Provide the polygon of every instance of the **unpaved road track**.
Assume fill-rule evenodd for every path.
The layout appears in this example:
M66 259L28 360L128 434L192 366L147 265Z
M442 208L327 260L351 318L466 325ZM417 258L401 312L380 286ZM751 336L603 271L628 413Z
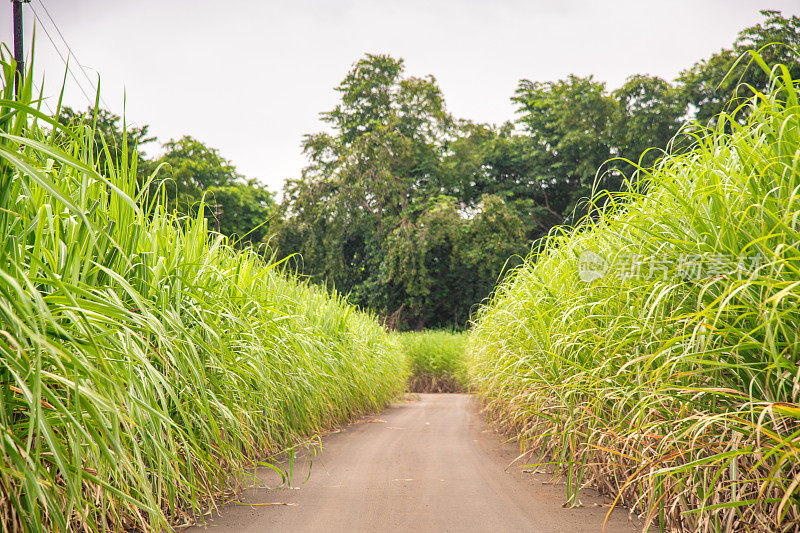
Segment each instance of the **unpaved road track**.
M307 465L299 460L295 467L294 489L251 489L239 499L256 505L228 505L204 527L195 527L189 531L232 532L380 532L384 531L445 532L600 532L609 502L588 490L581 494L582 508L561 508L567 494L565 486L548 484L550 475L523 473L521 461L509 466L517 455L517 446L504 442L485 425L472 397L455 394L419 395L419 400L397 404L379 414L322 439L322 450L313 460L310 477L306 483ZM641 529L640 523L630 521L625 510L614 511L606 527L607 532L633 532ZM280 484L278 476L265 471L261 475L267 486ZM259 502L292 504L258 506Z

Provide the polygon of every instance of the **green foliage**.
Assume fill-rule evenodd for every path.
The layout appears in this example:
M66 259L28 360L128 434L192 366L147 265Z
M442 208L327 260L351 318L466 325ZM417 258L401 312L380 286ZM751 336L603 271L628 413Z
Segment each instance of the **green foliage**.
M557 81L521 80L513 98L519 119L499 127L456 120L448 114L434 78L404 77L402 60L371 54L358 61L340 84L341 103L322 116L332 131L306 136L304 148L311 161L301 177L287 182L281 224L275 224L280 255L299 254L298 269L313 279L344 291L352 301L376 310L390 327L404 330L431 327L465 327L475 305L486 297L506 267L512 266L556 226L575 226L587 214L595 216L608 197L595 194L595 206L587 202L594 192L620 192L626 179L634 179L639 165L650 166L660 159L669 144L673 153L687 149L689 141L673 140L686 119L695 115L703 124L722 107L721 101L747 89L736 85L740 79L764 90L768 78L743 60L726 79L725 75L745 48L775 41L798 46L798 17L785 18L770 10L762 24L741 31L733 50L724 50L682 74L675 84L646 74L631 76L614 92L592 77L569 76ZM800 72L786 45L764 49L766 58L784 60L793 76Z
M678 82L686 100L696 109L695 120L705 125L729 105L735 107L748 98L752 90L767 91L770 83L769 75L751 63L748 50L757 50L767 64L784 64L795 79L800 77L800 65L796 54L800 47L800 17L794 15L788 18L773 10L761 10L765 20L761 23L741 31L731 49L724 49L701 61L681 73Z
M609 94L603 83L594 81L592 77L583 78L572 76L557 82L539 82L521 81L513 101L517 103L520 122L527 134L519 142L527 148L526 165L521 172L541 182L532 189L543 188L544 206L550 206L549 195L558 198L556 210L549 208L553 217L544 218L549 224L540 224L545 233L556 224L575 224L588 206L580 203L595 191L618 191L627 177L632 177L638 163L653 163L662 153L658 150L647 150L653 147L664 147L677 134L685 114L686 104L678 89L660 78L638 75L629 78L621 88Z
M661 78L641 75L635 75L628 78L623 86L612 93L617 102L616 112L612 122L612 151L615 156L625 158L637 164L649 166L662 156L662 151L676 135L682 125L686 110L686 100L681 90ZM635 168L623 164L619 161L613 161L614 166L620 166L623 174L630 177ZM678 147L673 146L673 151Z
M183 213L188 213L193 206L202 200L204 192L213 187L226 187L236 182L242 178L231 163L220 156L218 151L189 136L185 136L178 140L171 140L163 144L164 154L152 165L168 165L155 185L165 190L169 208L176 209Z
M616 107L616 101L606 93L604 83L594 81L591 76L586 78L570 75L567 79L554 82L534 82L522 80L512 100L518 105L518 112L521 116L520 121L527 134L531 157L536 168L543 177L555 177L573 185L592 186L597 169L611 156L610 126Z
M102 108L91 108L82 113L64 106L57 117L60 123L73 129L87 128L92 132L97 168L105 172L114 172L123 162L136 160L137 178L140 184L147 182L150 175L156 174L157 178L150 182L150 196L159 196L162 204L182 215L196 215L200 203L204 198L209 207L206 213L214 229L218 232L230 237L238 245L245 243L259 244L266 242L273 232L269 223L279 214L274 195L254 179L247 180L239 174L232 163L221 156L218 151L189 136L163 143L163 156L150 160L139 150L143 144L154 142L156 138L148 135L149 126L127 127L120 117Z
M230 237L236 242L248 242L256 245L267 242L271 234L271 224L278 212L273 193L254 179L243 183L238 182L223 186L212 186L206 192L205 201L209 209L208 216L210 223L214 225L217 232Z
M526 250L523 227L518 217L500 197L486 195L468 218L459 208L452 197L441 196L434 200L413 223L409 221L398 227L386 241L388 251L379 273L379 282L384 290L389 289L411 312L403 316L399 311L387 317L387 325L400 329L421 329L426 324L448 324L459 327L469 319L472 305L487 296L500 274L506 269L516 266ZM417 317L416 323L409 320L408 316Z
M413 392L427 393L434 392L459 392L466 391L468 387L467 367L465 353L468 337L466 333L460 333L442 330L429 330L418 332L408 332L398 334L400 345L411 365L411 374L408 384L409 389Z
M555 225L570 221L580 199L590 193L598 166L617 154L638 161L650 141L664 146L676 132L684 108L674 89L661 79L637 76L612 95L593 79L573 77L553 84L522 81L514 99L520 107L522 134L509 123L499 128L453 120L445 111L442 97L432 78L403 78L401 60L369 55L357 63L339 87L343 102L322 117L333 126L333 132L307 136L304 147L311 161L302 178L288 181L278 242L282 256L298 251L302 258L301 270L350 294L353 301L377 310L391 327L405 330L436 326L464 327L475 304L487 296L499 276ZM632 165L622 162L604 174L603 189L618 190L624 172L632 173Z
M446 195L460 186L458 170L472 163L461 163L453 156L442 162L455 127L433 78L403 77L403 62L387 56L368 55L356 64L337 89L342 95L340 104L322 117L331 125L333 132L307 136L303 146L311 161L301 178L287 182L278 242L281 255L301 253L301 271L348 294L353 301L377 310L392 327L419 329L429 324L462 327L468 319L470 306L485 296L507 260L487 262L481 270L460 269L471 249L469 238L480 240L480 224L473 227L470 215L482 198L473 203L459 202ZM525 251L526 245L514 231L501 236L502 248L494 251L496 256L505 255L511 241L517 254ZM487 204L491 209L504 207L503 202ZM466 146L462 157L472 158ZM484 242L496 242L487 237Z
M175 210L182 215L196 216L201 201L207 205L206 217L217 232L230 237L238 246L248 242L257 245L267 241L272 232L270 223L279 212L272 193L254 179L247 180L239 174L233 164L221 156L218 151L189 136L185 136L178 140L171 140L163 145L165 152L159 159L147 163L146 172L154 172L159 168L158 178L152 182L151 190L154 195L159 195L162 203L169 210Z
M29 80L19 101L13 98L14 66L4 58L0 107L0 457L0 528L5 531L162 531L202 514L216 496L242 482L244 473L258 462L321 431L384 405L406 386L405 366L398 347L373 317L348 305L343 298L282 274L278 267L251 249L235 250L225 237L209 231L202 204L195 216L180 218L148 200L148 189L138 183L137 163L123 135L116 164L109 148L97 146L97 130L65 126L32 106ZM203 190L230 187L235 172L200 180L179 174L179 181ZM103 149L108 165L99 169L97 148ZM209 152L200 150L198 160L190 164L204 165ZM176 147L197 146L184 138Z
M60 109L58 120L61 124L66 125L73 129L80 128L88 128L92 132L94 144L97 148L98 169L117 168L123 161L123 149L125 161L137 160L137 168L145 168L146 160L141 151L142 146L154 141L156 137L148 136L149 125L129 127L121 117L99 107L89 107L86 112L81 112L66 106Z
M570 231L552 231L540 251L501 284L490 304L482 309L469 341L471 383L485 397L491 411L546 461L560 466L567 477L574 504L579 488L591 483L671 531L796 531L800 525L800 460L800 390L797 385L800 342L800 113L798 86L785 66L772 69L772 90L756 93L731 115L719 116L709 131L697 125L689 131L697 141L691 150L673 153L642 174L626 191L596 203L603 214ZM587 270L587 253L594 257L594 270Z

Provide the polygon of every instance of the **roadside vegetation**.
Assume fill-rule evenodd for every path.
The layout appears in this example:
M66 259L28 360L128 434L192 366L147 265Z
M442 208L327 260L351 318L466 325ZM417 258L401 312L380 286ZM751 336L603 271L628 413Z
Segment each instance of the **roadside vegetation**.
M468 336L466 332L456 332L441 330L429 330L421 332L408 332L398 334L398 338L403 351L411 367L411 372L408 382L408 387L411 392L428 393L457 392L466 392L468 388L467 367L465 357L465 352Z
M512 97L517 119L495 126L452 117L434 77L408 75L401 58L369 53L355 63L336 89L342 99L321 117L327 129L303 138L308 167L286 182L281 200L215 150L189 135L163 142L158 158L141 151L156 139L96 104L83 113L49 100L55 111L43 113L29 71L19 99L13 95L14 64L3 55L0 108L0 530L162 530L191 521L242 480L242 474L272 456L338 424L379 408L407 388L419 392L480 391L494 416L545 462L567 475L573 505L579 488L590 483L667 528L690 531L800 529L800 352L800 111L798 101L800 18L763 10L761 24L742 30L734 44L687 68L674 80L635 74L614 90L592 76L520 81ZM751 48L762 53L749 62L736 60Z
M578 504L577 490L590 483L669 531L796 531L800 526L800 371L800 248L800 111L797 81L783 65L770 69L757 54L751 58L771 80L766 92L749 86L750 97L736 102L706 128L699 123L686 131L695 144L691 150L666 156L621 192L598 199L594 204L602 216L587 220L575 230L552 231L539 250L499 286L490 304L482 308L470 338L471 382L484 397L494 418L522 437L534 460L551 464L567 476L572 504Z
M122 137L118 146L99 143L95 116L64 123L42 111L31 93L30 70L20 98L13 96L14 65L3 57L0 114L0 527L4 531L97 531L116 530L163 531L198 516L243 473L270 456L335 425L380 408L406 387L406 368L395 339L387 335L375 316L352 307L341 297L282 273L279 263L210 230L201 204L195 216L179 216L164 209L167 191L150 189L158 173L141 183L136 150Z
M648 148L667 146L687 116L705 125L733 98L745 95L741 82L765 91L769 77L735 60L748 49L761 49L766 43L783 43L761 51L768 64L786 63L794 77L800 76L800 66L789 50L800 48L800 17L765 9L758 24L743 29L732 44L687 67L673 80L634 72L617 88L592 75L570 75L558 80L520 79L510 99L516 113L502 124L482 124L450 113L435 76L407 72L403 58L371 53L357 59L335 90L340 99L320 116L326 128L305 135L302 146L309 163L299 175L287 177L282 198L276 198L252 176L245 177L215 149L188 135L161 142L149 134L147 126L127 127L121 118L103 109L97 111L96 139L109 142L111 160L121 157L121 132L138 141L138 173L141 183L162 163L168 164L148 188L162 190L169 208L195 217L199 200L206 194L208 226L230 237L235 245L270 243L281 257L292 257L290 266L316 283L339 290L352 302L375 311L389 327L403 331L430 328L459 329L466 327L477 304L488 296L502 274L519 265L532 248L555 227L572 226L585 215L592 189L618 192L636 167L628 161L651 165L661 154ZM85 112L64 108L59 115L63 123L82 117L94 122L94 108ZM599 166L603 180L594 180Z
M468 324L475 307L491 293L499 278L516 265L555 227L575 225L587 212L586 199L596 190L618 192L639 161L649 166L661 155L650 147L666 147L688 115L704 125L734 97L744 96L739 81L765 91L769 76L735 61L742 52L772 43L785 43L762 51L768 64L785 63L795 77L800 77L800 66L790 49L800 49L800 17L763 10L760 23L742 30L733 44L688 67L674 80L634 73L616 88L590 75L570 75L558 80L521 79L510 97L516 116L503 124L482 124L451 115L435 77L407 74L402 59L368 54L355 63L336 89L341 98L333 108L321 115L326 131L307 135L303 146L310 162L301 175L287 179L279 215L275 220L276 242L282 256L298 252L298 268L314 280L345 292L353 301L378 312L390 326L404 331L431 328L462 329ZM602 179L594 179L600 166Z

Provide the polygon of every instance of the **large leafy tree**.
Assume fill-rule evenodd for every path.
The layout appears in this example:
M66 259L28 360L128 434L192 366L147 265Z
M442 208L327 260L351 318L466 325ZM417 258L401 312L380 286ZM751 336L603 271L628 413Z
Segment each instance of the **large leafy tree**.
M199 202L210 188L227 186L243 179L232 164L221 156L218 151L189 136L185 136L177 140L171 140L163 144L164 154L153 163L164 167L154 185L164 190L169 207L184 213L190 212L191 208Z
M577 182L545 171L537 162L537 153L529 136L509 122L497 127L461 121L456 136L448 145L448 150L442 161L443 171L448 174L446 181L450 186L446 193L458 198L468 208L475 209L484 201L487 195L500 198L507 209L512 210L522 223L524 230L524 240L528 242L540 237L555 225L563 222L573 202Z
M464 324L473 305L487 295L501 271L515 264L513 259L558 225L577 225L590 212L588 198L594 193L621 190L640 168L653 165L665 149L682 150L691 137L677 135L687 119L710 120L731 97L765 89L769 77L749 63L745 50L779 42L760 51L767 63L785 62L795 76L800 76L794 50L800 49L799 17L786 18L774 11L765 11L762 23L742 31L731 49L723 50L683 72L675 83L650 75L633 75L614 92L592 77L569 76L557 81L521 80L512 99L518 114L517 120L496 126L451 119L433 77L406 77L401 60L381 55L368 55L355 64L337 89L341 103L322 116L330 131L307 136L303 145L310 162L301 177L287 182L279 240L282 254L300 252L302 271L349 293L355 301L379 311L393 327L408 328ZM608 196L599 195L594 201L603 202Z
M451 196L439 196L431 200L415 221L406 221L397 227L387 240L387 253L379 273L380 293L394 303L387 321L391 327L418 329L427 326L461 327L467 322L475 304L487 296L501 274L506 270L518 265L528 248L522 223L515 210L499 197L485 194L476 207L465 212L464 205Z
M696 120L704 124L723 111L730 101L740 102L752 94L752 88L762 92L766 91L769 83L769 76L757 65L752 62L748 52L752 50L759 52L766 64L773 65L780 63L788 67L793 78L800 76L800 65L797 54L800 49L800 16L785 17L777 10L762 10L763 22L740 31L732 47L723 49L682 72L678 80L685 98L694 107Z
M208 187L205 200L208 206L207 214L218 232L231 237L235 243L250 243L256 245L267 242L270 236L278 211L274 196L266 187L255 180L251 179L243 182L236 182L225 185Z
M637 75L630 77L622 87L609 94L604 84L589 77L572 76L555 82L534 82L522 80L512 100L517 104L524 136L505 134L502 165L513 174L527 175L529 179L516 179L529 190L520 196L528 199L530 213L534 214L528 226L546 231L556 224L577 222L587 211L585 199L600 191L618 191L639 166L651 166L678 132L686 114L686 101L675 86L657 77Z
M596 81L591 77L581 77L570 75L567 79L551 82L521 81L512 100L518 105L519 123L526 135L516 147L527 151L527 163L529 175L537 178L546 193L549 189L567 192L570 202L561 214L564 218L555 223L567 222L571 213L576 213L576 218L585 213L577 210L580 199L590 196L600 168L613 156L612 127L618 104L607 92L604 83ZM618 174L607 170L600 173L605 188L617 187L619 182Z
M151 186L161 195L164 206L181 214L195 214L201 201L205 202L205 214L213 228L225 235L232 237L234 242L260 244L269 238L270 224L277 212L277 207L272 193L254 179L247 180L238 172L232 163L220 155L219 151L190 136L185 136L177 140L171 140L163 144L164 155L154 161L149 162L148 168L152 171L158 168L157 178Z
M286 252L298 251L302 254L304 269L317 279L324 280L353 295L361 303L372 303L370 277L379 267L385 255L384 238L418 208L420 195L440 190L438 165L441 142L451 125L441 94L433 78L403 77L403 61L382 55L368 55L354 66L337 89L341 94L341 103L322 116L333 132L307 135L302 146L310 161L300 178L288 181L285 188L286 220L281 231L281 241Z
M456 323L450 313L456 313L460 303L456 295L463 277L456 253L464 237L465 222L458 211L454 197L440 196L432 200L415 220L404 220L387 239L387 254L382 264L378 280L383 294L392 298L385 302L385 309L393 311L390 317L390 325L403 328L419 328L432 324ZM440 317L442 310L447 315L443 321Z
M606 92L604 83L595 81L591 76L585 78L571 75L567 79L554 82L533 82L529 80L521 81L512 100L518 104L519 121L527 134L533 164L543 176L557 176L576 184L592 186L596 172L612 155L611 126L618 103Z
M121 117L105 109L89 107L85 112L66 106L61 108L58 120L63 124L70 124L87 128L91 128L94 133L94 140L95 154L99 162L99 168L109 171L117 169L124 165L129 168L135 160L140 175L144 175L147 165L145 155L142 150L143 146L154 141L156 137L148 135L149 125L133 126L127 125Z
M402 61L383 55L368 55L356 63L339 86L341 103L321 116L332 131L306 136L303 147L310 161L300 178L288 181L285 188L284 217L279 236L280 250L284 255L299 251L300 268L314 279L326 282L348 293L355 302L377 309L393 327L408 328L442 325L462 326L466 322L472 302L485 296L503 264L468 269L469 239L476 236L471 222L482 212L482 196L492 179L482 167L497 135L494 128L454 121L446 111L442 95L433 77L404 76ZM508 234L519 252L527 246L522 235Z
M685 118L686 108L685 98L673 84L658 77L642 75L635 75L628 78L623 86L611 93L617 102L616 111L612 125L612 148L617 156L626 158L638 164L642 155L641 164L647 166L653 163L655 159L661 156L667 145L677 134Z

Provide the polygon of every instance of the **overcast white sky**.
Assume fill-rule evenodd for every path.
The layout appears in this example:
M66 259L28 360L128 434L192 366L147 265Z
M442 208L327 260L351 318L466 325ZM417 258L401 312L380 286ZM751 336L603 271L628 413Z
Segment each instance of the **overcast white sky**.
M97 0L34 0L25 9L27 40L31 34L34 9L58 45L66 53L43 8L49 11L75 55L91 74L101 74L102 96L114 112L121 114L126 93L128 122L148 125L161 142L189 134L218 149L248 177L256 177L277 192L285 178L298 175L305 162L300 147L303 134L320 130L319 113L331 109L337 101L336 87L352 64L368 51L405 58L407 74L436 76L450 111L457 117L498 124L515 116L510 100L519 79L552 80L571 74L594 75L614 89L633 73L648 73L671 79L694 62L733 42L738 31L761 20L758 9L779 9L786 15L800 13L799 0L556 0L324 1L190 0L125 1ZM56 99L64 67L41 26L37 30L37 84L46 72L45 93ZM11 3L6 1L0 14L1 40L11 46ZM66 104L84 109L88 102L70 77L65 98ZM89 84L76 67L76 74L88 92ZM145 151L156 152L159 148L149 144Z

